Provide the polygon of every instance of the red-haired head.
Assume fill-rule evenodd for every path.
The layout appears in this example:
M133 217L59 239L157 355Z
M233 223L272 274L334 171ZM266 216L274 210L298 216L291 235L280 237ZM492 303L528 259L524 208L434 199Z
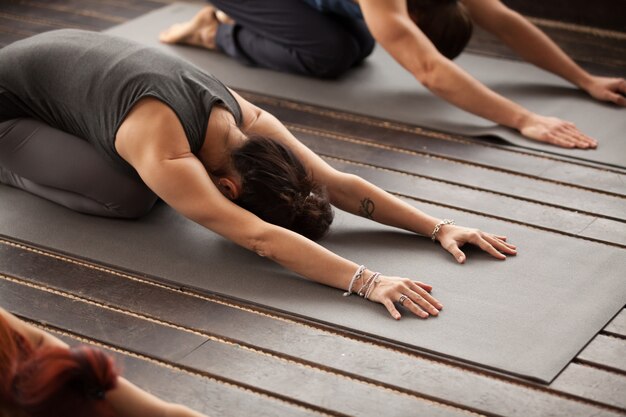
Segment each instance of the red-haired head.
M117 380L117 375L112 360L101 351L87 347L68 348L51 347L33 348L24 337L12 329L4 318L0 315L0 402L4 408L18 415L26 417L107 417L115 415L105 399L106 392L114 388Z

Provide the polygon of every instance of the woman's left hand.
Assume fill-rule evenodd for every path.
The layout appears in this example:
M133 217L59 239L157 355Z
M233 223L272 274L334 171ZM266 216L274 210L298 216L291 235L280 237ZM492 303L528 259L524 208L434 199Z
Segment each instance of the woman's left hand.
M626 80L622 78L616 78L592 76L590 81L583 86L584 90L588 92L593 97L601 101L606 101L611 102L619 106L626 107Z
M506 255L517 255L516 246L506 242L507 237L487 233L479 230L453 225L443 225L436 236L442 247L452 254L458 263L464 263L466 259L466 255L460 249L464 244L469 243L477 246L494 257L502 260L506 259Z

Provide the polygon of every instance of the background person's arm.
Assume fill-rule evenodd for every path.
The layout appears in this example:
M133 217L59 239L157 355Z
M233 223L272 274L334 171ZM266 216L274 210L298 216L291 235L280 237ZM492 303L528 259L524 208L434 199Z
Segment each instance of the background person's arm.
M571 123L555 118L538 115L494 92L472 77L454 63L439 53L435 47L409 17L405 0L361 0L360 4L366 22L373 36L390 54L394 59L408 71L422 84L436 95L458 107L499 124L516 129L528 138L564 147L590 148L597 146L596 141L583 134Z
M590 74L579 66L544 33L520 14L510 9L499 0L464 0L472 18L475 23L496 36L528 62L562 77L587 92L596 99L611 102L621 106L626 106L626 80L622 78L596 77Z

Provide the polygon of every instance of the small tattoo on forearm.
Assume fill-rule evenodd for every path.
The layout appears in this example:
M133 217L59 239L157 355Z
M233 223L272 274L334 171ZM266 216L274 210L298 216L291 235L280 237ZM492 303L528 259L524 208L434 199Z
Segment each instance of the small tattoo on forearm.
M371 219L373 218L373 214L375 210L375 203L370 198L366 197L360 201L359 214L360 215L366 218Z

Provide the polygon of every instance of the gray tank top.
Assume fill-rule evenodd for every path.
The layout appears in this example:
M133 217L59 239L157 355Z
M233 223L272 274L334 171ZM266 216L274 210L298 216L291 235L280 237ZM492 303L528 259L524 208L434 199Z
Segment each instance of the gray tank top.
M126 115L137 101L148 96L161 100L175 112L183 127L193 153L197 153L202 147L211 110L216 103L221 103L232 113L237 124L241 124L241 110L234 97L220 81L190 63L153 48L114 36L93 32L69 29L44 33L12 44L0 50L0 120L24 116L34 117L54 127L89 141L102 153L125 169L131 168L117 153L114 145L116 133Z

